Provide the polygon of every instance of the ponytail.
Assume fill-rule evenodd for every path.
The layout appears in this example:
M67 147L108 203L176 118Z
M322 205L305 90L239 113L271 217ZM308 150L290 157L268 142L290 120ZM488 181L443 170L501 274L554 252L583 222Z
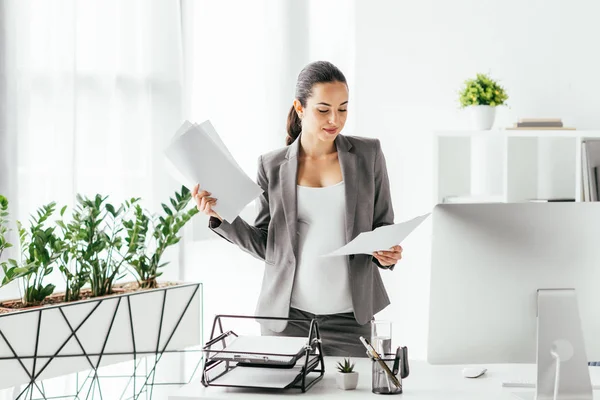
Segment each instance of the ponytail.
M287 128L286 145L291 145L298 137L302 129L301 121L293 105L288 113L287 124Z

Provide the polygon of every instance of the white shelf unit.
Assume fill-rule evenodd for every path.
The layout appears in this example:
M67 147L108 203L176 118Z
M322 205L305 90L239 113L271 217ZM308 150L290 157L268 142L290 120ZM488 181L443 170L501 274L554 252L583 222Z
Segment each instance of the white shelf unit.
M581 142L587 139L600 139L600 130L504 130L472 131L434 131L434 160L437 164L434 169L434 194L436 203L443 203L445 198L454 196L471 197L470 202L490 201L513 202L522 202L542 198L573 198L577 201L582 201ZM482 157L481 145L488 143L487 153L493 155L491 166L495 171L487 171L489 180L486 194L481 192L482 172L480 166L490 167L489 158ZM479 181L477 191L474 190L475 180Z

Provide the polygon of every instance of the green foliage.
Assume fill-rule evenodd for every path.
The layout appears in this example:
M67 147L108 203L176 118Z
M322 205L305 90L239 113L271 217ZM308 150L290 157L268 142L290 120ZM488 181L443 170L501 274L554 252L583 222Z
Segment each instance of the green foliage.
M89 280L92 296L102 296L112 293L112 288L115 281L120 278L121 267L126 259L119 252L123 244L120 234L123 230L122 220L133 202L127 201L116 209L112 204L106 202L108 196L97 195L92 199L81 195L77 195L77 206L73 215L73 222L65 227L69 233L71 254L79 265L79 269L74 273L70 273L63 269L66 279L71 281L71 289L74 296L82 281ZM85 276L80 277L81 270Z
M2 255L4 250L13 246L8 242L6 237L10 230L8 227L8 219L9 214L8 209L8 200L2 195L0 195L0 260L2 259Z
M465 107L475 105L483 105L496 106L503 105L508 98L508 96L504 88L485 74L477 74L476 79L469 79L465 81L465 87L461 90L459 99L462 107Z
M81 262L82 254L81 250L82 241L85 236L81 231L82 222L84 218L84 211L80 202L74 210L72 214L72 221L66 224L62 219L55 222L62 229L65 248L63 253L59 260L59 268L65 280L66 285L65 294L65 301L75 301L80 299L81 290L87 282L89 278L89 270L86 264ZM67 205L61 209L60 217L63 217L67 207Z
M135 273L140 286L144 288L156 288L156 279L163 274L158 270L169 263L161 263L162 256L167 248L178 243L181 238L178 234L180 230L198 211L196 207L185 210L191 199L191 192L183 185L180 193L175 192L175 198L170 198L170 204L162 204L164 214L160 216L146 214L139 205L135 206L133 218L122 222L127 231L127 258ZM149 231L152 226L152 235L148 236Z
M140 199L133 198L116 207L106 201L108 196L97 195L91 199L80 195L68 221L64 218L67 207L60 209L60 219L56 220L54 226L48 227L50 218L55 211L57 205L53 202L37 210L37 214L31 218L29 231L18 220L17 223L21 253L21 262L11 259L0 263L4 276L0 287L16 280L21 280L24 305L38 305L55 290L54 284L45 284L44 279L50 275L57 266L66 281L65 301L72 301L80 299L82 288L89 284L93 296L100 296L112 293L113 284L124 276L123 265L131 265L141 288L152 288L157 286L156 279L163 273L159 270L167 264L161 260L167 248L178 243L181 238L178 234L183 227L198 211L196 207L186 208L191 200L191 192L183 186L180 192L175 191L175 197L170 199L170 204L161 204L164 214L159 216L146 213L138 203ZM0 261L4 250L11 247L6 237L10 230L8 226L8 200L0 194Z
M46 227L46 222L55 210L56 205L53 201L37 210L37 215L31 217L29 232L17 221L21 250L21 264L14 260L10 260L2 266L5 275L2 281L2 286L20 278L23 286L23 302L27 305L33 305L41 303L46 297L52 294L55 288L54 284L44 284L44 279L51 274L58 259L64 251L65 246L63 241L54 233L55 227Z
M343 363L338 361L337 366L338 371L344 373L349 373L353 372L355 364L356 363L351 363L350 359L349 358L345 358Z

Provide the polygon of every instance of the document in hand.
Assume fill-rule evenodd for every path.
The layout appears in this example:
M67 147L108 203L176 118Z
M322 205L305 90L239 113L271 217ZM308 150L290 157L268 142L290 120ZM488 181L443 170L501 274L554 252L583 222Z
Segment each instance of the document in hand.
M246 206L264 191L251 178L247 176L235 160L211 124L208 120L199 125L185 121L178 130L165 152L167 160L176 170L175 177L190 189L196 184L200 184L200 188L211 193L211 197L217 198L217 203L213 208L225 221L232 222Z
M408 221L396 224L379 227L372 231L360 233L356 238L340 248L322 256L335 256L355 254L371 254L376 251L381 250L387 250L393 246L399 244L431 214L428 213L412 219Z

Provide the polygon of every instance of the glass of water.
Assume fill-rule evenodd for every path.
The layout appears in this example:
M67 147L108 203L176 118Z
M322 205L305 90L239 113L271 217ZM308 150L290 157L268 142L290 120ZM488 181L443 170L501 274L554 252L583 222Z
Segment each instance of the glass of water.
M391 354L392 327L392 323L389 321L381 321L371 320L371 343L374 349L383 357L387 354Z

